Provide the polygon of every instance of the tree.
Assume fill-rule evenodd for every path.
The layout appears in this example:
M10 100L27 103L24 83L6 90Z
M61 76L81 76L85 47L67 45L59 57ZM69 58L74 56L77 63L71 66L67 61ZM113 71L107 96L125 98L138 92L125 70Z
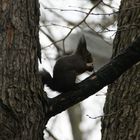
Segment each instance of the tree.
M38 0L25 1L19 0L14 1L0 1L0 140L8 140L6 139L14 140L20 140L22 139L31 140L41 139L43 136L44 122L41 120L47 120L43 118L45 118L44 109L42 103L42 96L43 90L39 81L38 73L38 69L37 48L39 45L38 30L39 30L38 26L39 22L39 7Z
M39 140L43 139L43 131L49 119L53 116L63 111L69 107L85 99L93 94L106 85L110 84L116 79L124 72L140 60L140 37L127 49L123 51L108 64L97 72L98 73L92 75L84 81L77 85L77 88L68 92L68 93L61 94L56 97L52 98L48 98L46 94L43 90L40 78L38 74L38 56L40 59L39 46L38 28L39 22L39 5L37 0L23 1L20 0L16 1L0 1L0 18L1 16L0 25L0 64L0 127L0 140L8 140L6 139L14 140ZM131 61L128 61L129 57L131 57ZM112 76L109 76L111 72ZM114 71L114 67L116 68Z
M110 85L108 91L105 104L104 109L105 116L102 121L102 140L136 140L140 139L140 125L139 121L140 117L140 112L139 108L140 102L140 82L139 84L140 78L140 63L138 63L135 65L126 72L118 79ZM140 7L136 4L139 4L137 0L130 1L132 0L122 0L121 3L120 10L118 18L118 30L115 37L113 46L114 48L114 52L113 56L116 56L121 50L122 49L127 47L134 38L140 34L140 30L139 26L140 18L139 19L140 13ZM131 56L129 59L130 59L131 62Z

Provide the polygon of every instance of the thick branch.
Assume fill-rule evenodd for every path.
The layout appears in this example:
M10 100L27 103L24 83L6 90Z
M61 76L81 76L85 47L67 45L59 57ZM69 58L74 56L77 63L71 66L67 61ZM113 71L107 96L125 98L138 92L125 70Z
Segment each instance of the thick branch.
M94 74L93 74L85 80L80 83L77 85L75 90L70 91L66 93L61 94L54 98L50 99L50 107L48 111L49 111L50 117L55 115L65 110L75 104L81 101L94 94L105 86L111 83L115 80L122 74L131 67L138 62L139 62L140 58L140 37L138 37L136 41L132 43L129 47L120 53L119 55L112 59L112 61L103 67L98 71Z

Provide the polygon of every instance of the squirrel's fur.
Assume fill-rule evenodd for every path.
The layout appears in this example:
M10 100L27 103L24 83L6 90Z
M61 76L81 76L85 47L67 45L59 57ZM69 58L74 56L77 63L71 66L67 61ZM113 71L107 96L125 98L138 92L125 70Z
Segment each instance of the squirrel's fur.
M45 84L53 90L60 92L65 92L71 90L75 85L76 76L85 72L86 71L92 71L93 69L93 61L92 57L90 53L87 49L85 37L83 35L80 39L76 52L72 55L62 57L59 59L57 61L54 67L53 72L53 79L51 76L44 68L41 72L40 70L40 72L43 84L43 85Z

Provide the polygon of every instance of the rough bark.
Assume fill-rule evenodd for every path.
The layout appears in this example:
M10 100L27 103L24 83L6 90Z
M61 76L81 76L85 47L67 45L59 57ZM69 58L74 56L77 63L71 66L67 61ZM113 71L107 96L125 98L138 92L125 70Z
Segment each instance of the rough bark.
M140 115L140 63L138 63L135 65L126 72L117 80L112 84L109 87L106 99L106 101L104 109L105 116L102 121L102 140L139 140L140 138L140 121L139 123ZM118 29L114 42L114 52L113 56L117 55L122 49L126 48L128 44L133 41L135 37L137 37L140 33L140 9L139 0L122 0L118 20ZM129 59L129 61L131 61L131 57L127 59Z
M43 129L45 125L44 119L45 115L44 110L41 99L43 91L37 75L38 69L37 51L37 47L39 43L38 35L39 13L39 5L37 0L32 0L28 1L24 0L16 0L12 1L8 0L0 1L0 140L38 140L43 138Z

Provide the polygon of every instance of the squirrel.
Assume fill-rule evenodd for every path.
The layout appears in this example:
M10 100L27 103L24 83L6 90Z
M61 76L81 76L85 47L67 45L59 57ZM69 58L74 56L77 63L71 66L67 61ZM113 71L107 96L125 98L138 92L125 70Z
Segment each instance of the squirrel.
M75 82L77 75L84 73L86 71L93 71L94 69L93 65L93 61L91 53L87 50L86 40L83 34L79 41L78 46L75 53L71 55L64 56L57 60L53 70L53 79L51 76L44 68L40 73L43 85L45 85L45 84L51 89L55 91L62 92L66 92L73 89L76 84Z

